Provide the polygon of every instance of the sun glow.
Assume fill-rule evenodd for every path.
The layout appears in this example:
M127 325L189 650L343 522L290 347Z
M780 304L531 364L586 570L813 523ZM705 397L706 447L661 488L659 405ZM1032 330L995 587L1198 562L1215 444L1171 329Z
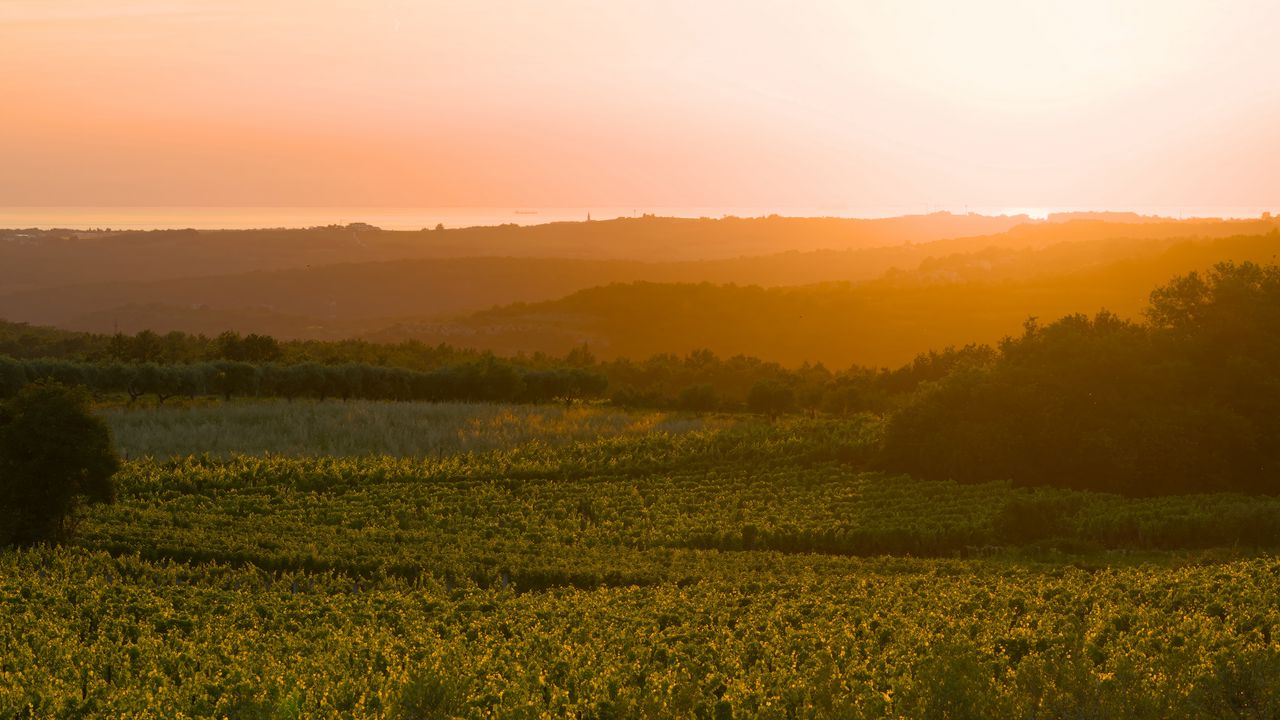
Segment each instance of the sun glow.
M1038 207L1019 207L1017 208L1006 208L997 213L998 215L1012 216L1025 215L1033 219L1042 220L1047 219L1051 212L1054 212L1048 208Z
M1 194L7 204L143 205L656 206L774 207L1240 205L1274 204L1280 169L1267 158L1280 154L1280 94L1269 92L1280 65L1273 49L1280 5L1273 2L1022 2L1017 0L810 2L793 7L761 2L658 3L623 0L608 3L406 2L401 0L160 3L151 1L15 0L0 8L0 95L23 99L23 110L0 116Z
M1186 69L1196 43L1197 21L1205 18L1187 3L1162 4L1156 13L1150 4L1085 1L1069 3L1020 2L1013 0L991 0L973 3L900 2L845 5L843 11L850 27L858 33L858 42L850 44L858 58L875 60L875 70L891 83L942 96L959 103L994 104L1005 110L1079 106L1116 93L1176 80Z

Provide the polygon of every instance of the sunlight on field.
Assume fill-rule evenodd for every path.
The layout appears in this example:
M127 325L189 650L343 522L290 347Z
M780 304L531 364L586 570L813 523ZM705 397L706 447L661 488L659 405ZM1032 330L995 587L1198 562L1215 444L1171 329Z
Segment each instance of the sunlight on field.
M266 453L289 456L360 455L426 456L507 448L535 440L553 445L602 437L658 432L680 433L702 429L720 421L662 412L624 411L596 407L524 406L454 403L421 403L276 401L218 406L158 408L107 408L100 411L111 427L120 452L128 458L200 454L219 456Z
M0 718L217 718L227 720L915 720L1280 720L1280 168L1279 0L974 0L654 1L0 0L0 96L13 98L0 130Z

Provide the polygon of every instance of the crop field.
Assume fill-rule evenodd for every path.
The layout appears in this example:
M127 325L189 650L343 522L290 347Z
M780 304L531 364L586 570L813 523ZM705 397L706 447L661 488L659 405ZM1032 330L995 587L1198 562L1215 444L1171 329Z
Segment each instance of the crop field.
M1269 559L1182 566L1153 565L1114 568L1036 567L990 561L788 558L769 553L748 557L695 553L700 574L691 582L532 591L383 578L358 581L329 573L271 573L219 564L183 565L71 549L6 555L0 588L4 654L0 709L9 717L137 716L142 717L1023 717L1275 717L1279 697L1280 565ZM33 601L58 613L33 613Z
M551 442L538 436L538 422L587 423L583 418L548 420L533 412L526 441L491 450L409 457L294 457L247 455L134 459L118 475L119 502L87 510L73 546L9 551L0 556L0 717L491 718L1064 718L1275 717L1280 711L1280 582L1280 499L1218 495L1147 498L912 479L858 469L879 428L874 419L749 421L718 427L612 431Z
M1280 720L1280 132L1280 0L1100 2L593 2L0 0L0 88L15 99L0 117L0 705L3 720Z

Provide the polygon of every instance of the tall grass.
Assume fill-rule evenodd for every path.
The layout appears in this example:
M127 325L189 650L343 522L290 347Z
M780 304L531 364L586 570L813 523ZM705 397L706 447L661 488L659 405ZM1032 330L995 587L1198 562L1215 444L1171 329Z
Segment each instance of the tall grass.
M630 412L609 408L450 403L266 401L253 403L169 408L103 408L99 412L112 428L118 449L128 458L148 456L159 458L207 453L216 456L272 454L291 456L344 456L377 454L407 457L437 455L508 448L535 440L552 444L610 436L658 432L683 433L726 421L655 412Z

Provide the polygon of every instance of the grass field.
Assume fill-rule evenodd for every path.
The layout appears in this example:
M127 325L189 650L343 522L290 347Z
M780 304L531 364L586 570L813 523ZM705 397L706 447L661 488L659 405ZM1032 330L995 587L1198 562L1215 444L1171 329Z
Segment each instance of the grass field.
M500 437L533 439L491 450L412 457L254 456L134 459L120 474L118 504L91 508L72 547L6 551L0 557L0 717L466 718L1268 718L1280 715L1279 499L1223 495L1137 499L1091 493L1019 489L997 480L971 486L862 472L857 466L879 429L874 419L758 421L700 428L661 417L537 410L513 421L508 408L455 408L442 443L479 421ZM245 407L280 418L301 411L334 414L334 407ZM410 406L370 409L386 422Z
M269 454L290 456L355 455L425 456L506 448L533 441L556 444L581 439L649 432L683 432L708 426L708 420L655 412L632 412L592 406L522 405L299 400L201 404L188 407L107 407L98 411L111 427L121 453L128 457L163 457L206 454L217 456Z

